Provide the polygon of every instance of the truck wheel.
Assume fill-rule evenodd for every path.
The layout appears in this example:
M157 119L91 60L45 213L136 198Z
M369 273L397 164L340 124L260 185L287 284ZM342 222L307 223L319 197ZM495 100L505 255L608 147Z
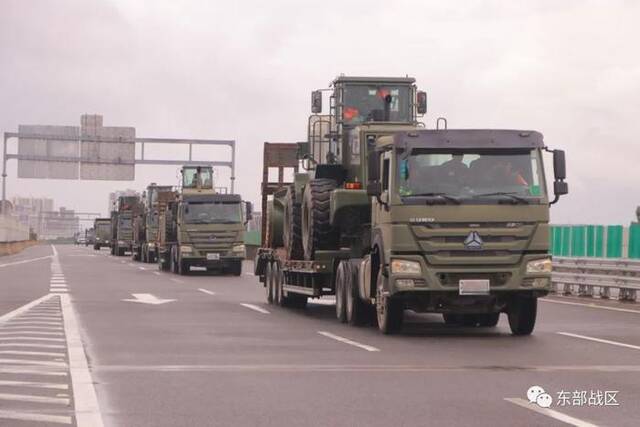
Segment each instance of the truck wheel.
M94 244L93 249L97 251L98 250L101 248L97 245L95 245Z
M242 261L236 261L232 267L232 274L235 276L240 276L242 273Z
M177 274L177 262L175 258L175 247L176 246L172 247L170 254L170 271L175 274L176 272Z
M336 274L335 285L335 299L336 301L335 306L337 319L342 323L346 323L347 319L346 307L347 289L350 289L348 282L350 278L350 269L347 261L341 261L338 266Z
M178 259L177 266L178 271L177 271L179 275L188 275L190 271L190 268L188 262L184 260L180 259Z
M401 301L390 296L383 295L383 283L384 277L381 270L378 274L377 284L376 307L377 318L379 330L384 334L393 334L399 331L402 326L404 314L404 307Z
M484 313L486 314L482 314L478 315L478 322L480 327L495 327L497 324L499 320L500 313Z
M367 323L368 317L368 308L360 298L359 293L358 286L357 269L352 268L352 264L348 264L349 269L348 269L346 277L345 296L345 303L346 319L349 324L353 326L360 326Z
M331 193L336 187L336 182L331 179L316 179L309 181L305 189L302 205L302 216L301 220L302 228L302 237L305 259L309 260L313 259L317 250L328 249L335 249L338 245L338 235L335 229L330 225L330 197Z
M287 191L286 200L283 217L283 241L286 252L289 259L299 260L304 259L304 253L302 243L301 213L302 209L300 202L295 200L295 188L292 184Z
M265 277L264 279L266 295L266 299L269 304L273 304L273 299L272 276L272 263L268 262L265 269Z
M524 297L516 297L510 305L508 309L508 318L511 331L513 335L528 335L532 333L535 325L537 310L537 299Z

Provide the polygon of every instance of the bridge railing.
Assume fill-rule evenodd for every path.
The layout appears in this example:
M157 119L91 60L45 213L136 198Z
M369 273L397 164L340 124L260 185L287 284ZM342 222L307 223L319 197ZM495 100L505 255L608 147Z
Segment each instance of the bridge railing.
M552 283L556 292L566 295L575 294L586 297L593 296L596 291L601 298L607 298L616 297L620 300L627 301L636 301L636 294L640 287L640 260L635 259L585 258L553 257L553 264Z

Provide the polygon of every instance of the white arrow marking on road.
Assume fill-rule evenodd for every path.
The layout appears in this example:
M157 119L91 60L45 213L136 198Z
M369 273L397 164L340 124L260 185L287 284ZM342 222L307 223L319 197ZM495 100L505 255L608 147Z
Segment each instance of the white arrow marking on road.
M176 301L175 299L161 299L151 294L132 294L133 299L123 299L122 301L141 303L148 304L157 305L166 303Z

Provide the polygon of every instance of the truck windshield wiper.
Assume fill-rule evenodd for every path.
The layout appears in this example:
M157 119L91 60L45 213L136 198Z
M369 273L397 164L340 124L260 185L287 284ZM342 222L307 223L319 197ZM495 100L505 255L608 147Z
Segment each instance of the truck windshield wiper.
M492 192L490 193L477 194L473 196L474 198L488 196L505 196L510 198L520 203L527 204L531 203L526 199L522 197L515 195L518 193L512 192Z
M404 197L440 197L456 204L461 204L461 202L458 198L453 196L446 193L438 192L429 192L427 193L422 193L414 194L403 196Z

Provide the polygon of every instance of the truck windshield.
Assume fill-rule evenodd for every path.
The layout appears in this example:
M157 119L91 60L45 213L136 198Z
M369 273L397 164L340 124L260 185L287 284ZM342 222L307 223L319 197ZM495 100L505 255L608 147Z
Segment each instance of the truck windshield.
M343 90L343 120L346 124L355 125L365 122L374 121L411 122L411 117L410 86L350 85L346 85Z
M414 149L410 156L398 160L398 190L401 197L437 196L446 197L454 197L458 200L479 200L489 198L504 197L523 202L545 196L545 189L538 150L519 150L499 151L493 150L461 151L439 151Z
M231 203L197 202L190 202L184 204L183 212L185 222L193 224L198 223L238 223L242 221L240 203L235 202Z
M212 169L203 167L202 168L193 167L189 168L184 168L183 173L183 182L182 184L184 188L202 188L209 189L213 188ZM199 178L200 182L197 182Z

